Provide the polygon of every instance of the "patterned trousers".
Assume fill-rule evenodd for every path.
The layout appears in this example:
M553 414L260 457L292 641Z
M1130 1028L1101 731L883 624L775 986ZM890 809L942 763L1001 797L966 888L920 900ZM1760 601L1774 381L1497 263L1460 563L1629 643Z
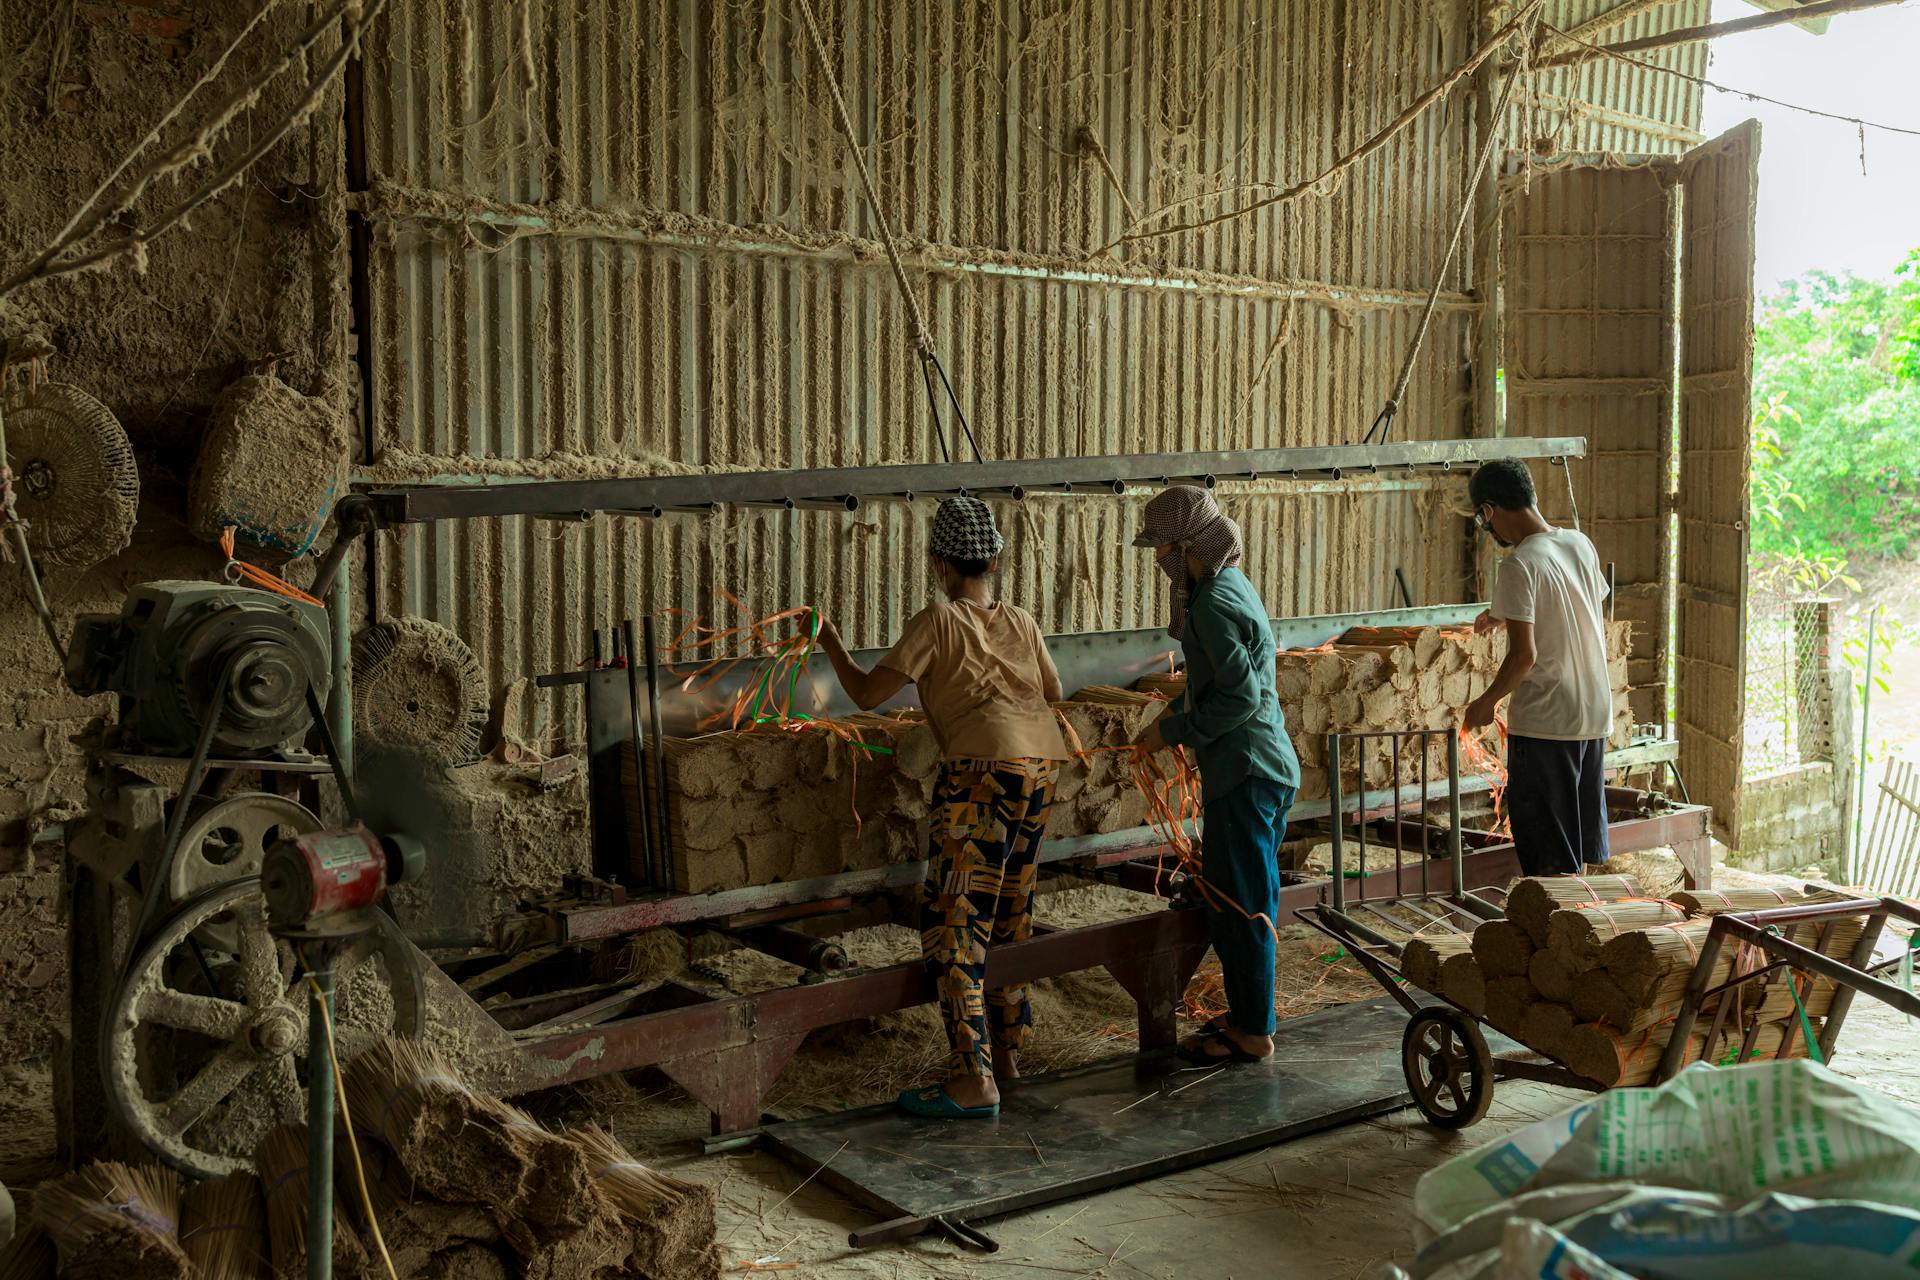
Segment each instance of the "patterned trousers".
M984 980L989 947L1031 937L1031 910L1038 860L1060 767L1057 761L1016 759L995 761L959 760L944 763L937 781L931 818L929 872L921 894L922 953L938 994L950 1041L950 1074L992 1075L988 1044L1010 1052L1024 1047L1033 1024L1025 985L984 990Z

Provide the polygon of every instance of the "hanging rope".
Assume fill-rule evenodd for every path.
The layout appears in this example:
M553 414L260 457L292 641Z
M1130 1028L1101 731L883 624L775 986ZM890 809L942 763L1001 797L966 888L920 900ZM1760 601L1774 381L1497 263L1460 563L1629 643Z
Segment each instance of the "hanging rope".
M1389 397L1361 442L1387 444L1399 406L1407 391L1417 359L1429 330L1438 299L1474 204L1474 193L1489 163L1515 86L1528 74L1527 53L1523 53L1520 61L1512 68L1488 122L1487 134L1471 171L1448 246L1434 280L1414 336ZM1524 49L1530 49L1539 7L1538 0L1513 21L1524 24ZM1502 33L1515 28L1513 22Z
M797 0L816 56L836 108L836 120L852 154L870 212L876 224L898 289L904 300L928 398L936 439L944 461L952 461L939 416L939 396L933 383L936 373L953 415L977 462L984 458L934 346L917 296L906 274L891 228L878 200L876 186L859 144L810 1Z
M1095 250L1089 257L1105 256L1126 244L1209 228L1245 217L1265 208L1287 202L1309 193L1327 194L1334 190L1350 169L1384 145L1457 88L1537 14L1542 0L1533 0L1439 82L1407 106L1391 122L1352 151L1338 158L1315 176L1277 190L1275 184L1261 182L1207 192L1167 204L1150 212L1144 221L1153 221L1175 210L1242 191L1266 190L1274 193L1229 211L1187 222L1146 229L1132 229Z

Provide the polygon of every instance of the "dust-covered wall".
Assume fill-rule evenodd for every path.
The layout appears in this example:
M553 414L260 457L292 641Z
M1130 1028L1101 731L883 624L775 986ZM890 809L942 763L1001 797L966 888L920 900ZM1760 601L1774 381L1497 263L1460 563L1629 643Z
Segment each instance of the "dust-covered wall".
M1240 220L1110 248L1130 227L1200 220L1315 173L1361 143L1467 56L1483 33L1468 4L1087 0L816 3L828 51L933 334L986 456L1004 458L1358 441L1387 396L1470 183L1476 136L1470 83L1319 194ZM561 11L491 0L424 0L394 10L374 45L389 74L367 84L378 475L585 475L659 466L790 467L938 460L911 333L796 0L635 5L596 0ZM923 504L842 514L726 513L707 518L484 521L382 539L377 607L451 622L501 680L572 667L586 655L588 628L672 605L707 613L724 586L758 615L809 602L834 615L855 644L882 645L926 598ZM1248 564L1276 614L1387 607L1400 569L1420 604L1472 597L1454 489L1386 483L1364 493L1235 498L1254 543ZM1014 547L1000 585L1052 631L1151 626L1164 610L1163 584L1126 540L1134 510L1109 499L1050 497L1009 513ZM1400 438L1453 437L1478 431L1470 376L1479 298L1470 248L1444 274L1438 309L1398 422ZM1617 122L1565 116L1582 93L1697 124L1697 91L1654 72L1543 74L1519 129L1563 146L1620 137ZM531 696L519 729L540 740L574 732L573 699ZM1634 33L1703 16L1706 0L1688 0L1637 18ZM1567 0L1550 8L1571 27L1604 5Z
M195 213L189 225L148 246L144 268L124 259L93 272L29 286L0 307L0 337L35 329L53 344L48 376L77 385L103 401L126 427L137 455L143 495L132 548L83 574L48 569L47 590L64 634L79 611L118 611L126 587L156 577L209 577L220 571L220 553L184 532L184 492L209 406L225 383L266 361L303 392L343 389L342 312L334 308L342 235L318 230L343 216L321 214L324 193L339 195L341 109L335 93L316 118L275 148L236 186ZM9 0L0 39L0 276L10 275L58 232L83 199L212 63L258 6L217 0ZM66 692L53 654L27 606L17 565L0 562L0 939L0 1043L7 1058L42 1052L63 1008L64 942L57 918L58 844L29 845L33 835L73 814L84 797L78 753L68 740L109 703ZM304 6L282 6L234 53L225 76L182 115L185 124L207 119L226 93L268 63L311 19ZM258 136L294 102L299 63L238 120L228 145ZM211 172L201 163L157 187L132 213L139 218L178 199Z

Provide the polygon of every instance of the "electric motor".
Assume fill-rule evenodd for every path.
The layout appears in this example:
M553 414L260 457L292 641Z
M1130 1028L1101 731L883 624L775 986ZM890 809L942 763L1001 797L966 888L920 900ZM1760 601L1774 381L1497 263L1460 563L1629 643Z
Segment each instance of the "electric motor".
M330 688L328 617L324 609L256 588L203 581L158 581L133 587L119 616L87 615L77 621L65 672L70 687L81 694L120 694L120 748L140 754L190 756L213 713L223 672L228 680L224 708L212 737L212 754L252 759L298 749L312 723L306 697L309 685L323 704Z

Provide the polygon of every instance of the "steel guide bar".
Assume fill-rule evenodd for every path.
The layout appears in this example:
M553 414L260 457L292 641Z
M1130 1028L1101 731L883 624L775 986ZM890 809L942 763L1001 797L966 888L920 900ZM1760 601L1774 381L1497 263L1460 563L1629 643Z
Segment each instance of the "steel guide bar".
M600 513L653 516L738 505L855 510L864 502L961 493L1021 499L1033 492L1123 493L1130 488L1181 482L1204 484L1255 480L1328 479L1393 472L1444 471L1502 458L1567 460L1587 454L1584 437L1524 438L1520 437L1236 450L781 471L755 471L581 479L516 479L474 484L360 485L346 501L370 502L376 522L391 525L498 516L537 516L584 519Z

